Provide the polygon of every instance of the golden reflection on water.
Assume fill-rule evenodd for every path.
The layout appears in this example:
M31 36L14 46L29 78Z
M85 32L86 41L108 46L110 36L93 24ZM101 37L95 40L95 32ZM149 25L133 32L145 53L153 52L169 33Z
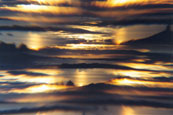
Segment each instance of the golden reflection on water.
M46 113L37 112L36 115L46 115Z
M131 107L127 106L122 106L122 110L121 115L136 115L135 112Z

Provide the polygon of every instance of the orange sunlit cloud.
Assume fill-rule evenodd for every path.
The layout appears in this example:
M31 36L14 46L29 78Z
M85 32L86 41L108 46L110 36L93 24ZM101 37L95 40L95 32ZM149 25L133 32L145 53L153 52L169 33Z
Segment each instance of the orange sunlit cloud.
M97 49L102 50L106 50L110 49L108 50L118 49L119 48L117 45L117 47L114 45L99 44L86 44L80 43L82 44L68 44L65 46L54 46L50 48L66 49L79 50L77 49L82 50L96 50Z
M75 22L81 20L73 17L69 18L56 17L38 16L28 16L25 14L32 14L34 13L43 15L41 14L63 15L80 15L84 13L86 11L81 7L70 6L66 7L65 6L47 5L48 4L54 4L54 2L53 1L39 0L41 1L36 1L41 4L26 4L28 5L22 4L14 6L4 6L0 7L0 10L6 10L23 13L27 13L22 15L20 14L16 15L18 16L13 16L3 17L1 18L6 18L12 20L20 21L24 21L32 23L32 22L35 23L41 22L46 23L56 23L71 22ZM92 14L103 17L112 17L117 19L118 20L125 19L129 16L137 15L154 13L161 12L170 12L173 10L170 8L158 8L156 9L147 9L141 10L143 9L138 10L130 9L132 10L118 11L120 10L97 11L98 12L93 11ZM119 40L114 43L118 44L122 44L120 43L124 42ZM127 3L128 2L116 1L117 2L123 3ZM60 2L62 1L58 1L56 2ZM122 34L123 30L120 34ZM108 3L110 2L108 1L107 1ZM30 0L32 1L34 0ZM90 12L89 10L88 12ZM39 17L39 21L38 19Z
M44 71L40 69L28 69L27 72L35 73L39 73L43 75L37 76L28 75L26 74L27 75L24 74L14 75L7 73L4 74L4 77L2 77L1 76L0 81L6 81L13 80L17 82L24 82L29 83L40 84L44 83L45 84L52 84L59 83L63 81L62 78L63 77L58 77L57 79L56 75L60 73L61 73L61 71L56 69L45 69ZM45 77L44 75L45 73Z
M160 12L172 12L173 9L171 8L162 8L160 9L148 9L142 10L144 9L140 10L137 10L131 9L123 11L117 11L113 10L109 11L103 11L93 12L94 14L102 17L111 17L116 18L120 20L128 17L129 16L142 15L146 14L150 14Z
M40 4L53 5L59 5L65 3L70 5L73 4L80 4L79 0L74 0L76 1L72 0L26 0L31 3L35 2Z
M109 0L105 1L97 1L92 3L96 5L96 6L103 7L112 7L125 5L134 4L138 4L136 3L140 4L138 3L144 3L142 2L147 0Z
M118 63L121 65L131 67L137 69L146 69L155 70L159 70L172 71L173 69L168 67L156 64L151 64L137 63L131 63L125 62L127 63Z
M171 2L171 0L160 0L162 1L154 0L108 0L104 1L96 1L91 3L99 7L114 7L123 6L134 5L138 5L153 4L163 4L167 3L170 4Z
M79 59L77 58L84 59L96 59L105 58L109 58L114 56L119 57L123 56L122 55L116 54L115 55L109 54L98 54L100 55L96 54L98 55L92 54L82 54L84 55L78 54L73 54L75 55L69 54L71 55L63 55L57 56L55 57L64 58L74 58Z
M41 84L43 85L37 85L33 86L23 89L13 89L8 92L11 93L35 93L48 92L58 90L66 89L71 87L73 86L59 85L45 84Z
M130 5L137 4L141 5L139 4L163 4L167 3L170 4L171 2L171 0L160 0L162 1L154 0L107 0L103 1L94 1L90 3L100 7L112 7L121 6L126 5L124 6ZM79 0L26 0L31 3L35 3L35 2L39 4L54 5L67 4L72 5L72 4L76 5L80 5L81 3L81 1Z
M10 20L19 21L21 21L28 22L32 24L45 23L65 23L76 22L80 20L77 18L68 18L60 17L58 18L54 17L48 18L50 17L38 16L33 17L30 15L17 15L19 16L14 16L2 17Z
M151 81L134 79L126 78L122 78L118 79L112 79L109 83L114 85L125 86L139 86L154 87L168 88L172 88L173 86L173 84L170 82L165 82Z
M33 2L37 2L41 4L50 4L51 5L65 3L66 2L71 3L73 1L69 0L28 0L26 1Z
M145 71L131 70L111 70L109 71L115 75L125 76L132 77L145 77L143 78L150 77L158 77L162 76L169 77L173 74L171 73L161 72L157 71L159 72Z
M1 7L0 9L15 11L27 13L40 13L55 14L61 14L65 15L72 14L80 14L82 13L82 9L74 7L70 7L56 6L39 5L38 5L31 4L27 5L17 5L13 7L7 6Z
M114 45L110 45L100 44L67 44L67 47L70 47L72 49L82 49L86 50L93 49L100 49L104 50L105 49L110 48L114 49L116 47Z

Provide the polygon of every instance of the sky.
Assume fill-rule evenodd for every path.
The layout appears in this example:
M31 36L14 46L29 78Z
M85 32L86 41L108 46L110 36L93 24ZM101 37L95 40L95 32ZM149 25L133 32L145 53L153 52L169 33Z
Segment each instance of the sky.
M173 40L173 28L172 24L173 0L78 0L0 0L0 114L5 115L55 115L59 114L64 115L140 115L171 115L173 106Z

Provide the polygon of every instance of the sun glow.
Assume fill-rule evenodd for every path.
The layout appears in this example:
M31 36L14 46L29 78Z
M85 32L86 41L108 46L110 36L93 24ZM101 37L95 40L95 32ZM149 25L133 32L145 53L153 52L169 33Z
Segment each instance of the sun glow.
M127 30L123 29L125 28L122 28L118 29L115 33L114 37L114 41L116 45L120 45L122 43L128 38L127 34Z
M37 112L36 115L46 115L46 113Z
M30 33L28 34L27 43L28 47L34 50L38 50L43 47L44 44L43 43L42 39L40 35L35 33Z
M88 81L87 77L87 73L84 71L76 70L75 77L75 81L76 85L81 87L82 86L83 86L87 84L87 79Z
M126 106L122 106L122 114L120 115L135 115L135 114L134 110L130 107Z
M116 45L121 45L122 42L123 44L123 41L121 40L116 40L115 43L116 41Z

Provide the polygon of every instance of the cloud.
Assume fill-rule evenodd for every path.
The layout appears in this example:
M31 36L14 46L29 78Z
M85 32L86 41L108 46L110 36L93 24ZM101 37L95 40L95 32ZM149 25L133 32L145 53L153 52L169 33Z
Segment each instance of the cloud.
M147 19L148 18L141 19L143 18L139 19L141 18L133 18L135 19L127 18L129 19L124 19L118 20L114 21L116 20L112 21L106 21L106 20L102 22L97 24L99 26L114 25L120 25L125 26L139 24L149 25L152 24L167 24L171 22L171 19L158 19L160 18L156 19L155 18L151 19L153 18Z
M59 68L63 68L68 69L66 68L72 69L73 68L78 69L76 68L80 69L78 68L83 69L87 69L100 68L115 69L132 69L132 68L124 66L117 65L105 64L93 63L91 64L82 63L78 64L63 64L58 66Z
M170 78L164 77L154 77L156 78L152 78L156 81L168 82L172 82L173 81L173 77L168 77Z
M33 87L31 86L41 85L37 83L33 83L21 82L12 81L10 82L1 82L1 84L7 84L5 85L0 85L1 90L0 91L0 95L7 93L6 94L10 93L10 91L15 90L22 90L23 89L24 90L26 88Z
M28 2L27 1L19 0L12 0L14 1L6 0L1 0L0 3L0 5L4 6L3 5L15 6L17 4L28 4Z
M135 58L136 55L144 55L144 53L134 50L130 50L130 49L128 50L124 49L120 50L122 49L112 50L85 50L85 51L78 49L76 50L68 49L52 48L44 48L39 50L41 51L39 52L44 52L48 54L46 55L48 55L52 54L52 56L54 52L55 56L57 54L67 54L65 53L69 54L73 54L75 55L79 54L83 55L88 54L93 54L97 55L106 54L104 55L109 54L122 54L122 56L116 58L124 59L123 58L123 57L125 58L129 58L128 55L129 55ZM112 56L108 58L110 59L111 57L113 58L116 56Z
M11 26L0 26L0 31L28 31L41 32L54 31L52 32L63 31L72 33L76 33L91 34L104 34L101 32L95 32L82 29L74 28L59 27L49 27L35 26L24 26L15 25Z
M48 76L48 74L39 73L35 72L21 71L9 71L7 72L13 75L23 75L36 76Z

